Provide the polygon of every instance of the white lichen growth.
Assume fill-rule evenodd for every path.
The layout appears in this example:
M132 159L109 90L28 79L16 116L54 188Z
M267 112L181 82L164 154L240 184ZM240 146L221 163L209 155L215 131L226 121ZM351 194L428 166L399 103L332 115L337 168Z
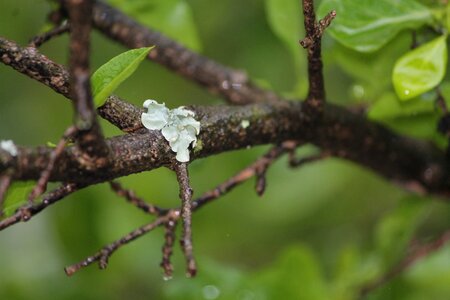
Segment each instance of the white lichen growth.
M241 123L241 127L244 129L246 129L248 126L249 128L250 122L247 120L242 120Z
M13 156L17 156L18 152L17 148L13 141L11 140L1 140L0 143L0 148L4 150L9 153L9 154Z
M176 159L180 162L188 162L190 158L188 149L190 145L195 146L200 129L200 122L194 119L195 113L182 107L176 108L171 110L166 107L165 103L161 104L154 100L149 99L144 102L143 107L147 109L147 113L142 113L141 118L141 122L147 129L154 130L161 130L163 136L168 141L172 151L176 152Z

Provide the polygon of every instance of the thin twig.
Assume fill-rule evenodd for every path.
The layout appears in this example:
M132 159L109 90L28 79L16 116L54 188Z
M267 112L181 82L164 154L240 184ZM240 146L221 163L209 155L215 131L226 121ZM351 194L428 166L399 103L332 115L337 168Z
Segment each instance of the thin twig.
M58 143L54 150L51 154L48 163L47 167L41 173L40 177L31 193L29 194L28 199L30 205L32 205L33 201L46 190L47 184L54 167L55 163L63 151L66 144L68 140L74 135L77 130L75 126L70 126L65 132L63 136Z
M186 259L187 269L186 276L191 277L195 276L197 270L196 265L195 259L193 255L192 230L192 203L191 203L193 191L191 187L190 188L188 169L186 163L180 163L176 162L173 164L173 168L177 176L177 180L179 184L180 193L179 195L182 203L181 206L181 216L183 224L182 236L180 240L181 247L184 253Z
M0 221L0 231L10 226L20 222L24 222L29 221L32 217L40 212L49 206L55 203L85 186L73 183L65 183L60 186L54 190L45 195L42 202L32 205L28 204L20 208L11 216L4 219Z
M289 166L293 168L299 167L304 165L304 164L317 161L326 158L330 156L330 154L326 152L322 152L318 154L313 155L299 158L297 158L294 151L293 151L289 153Z
M436 95L437 95L436 99L436 103L437 105L441 110L444 114L448 114L449 113L447 105L444 97L442 93L440 88L438 86L436 89Z
M409 268L419 260L428 256L432 253L442 248L446 243L450 241L450 230L448 230L432 242L417 246L412 247L410 254L406 256L406 258L396 265L389 271L380 277L365 285L360 289L360 299L363 299L367 294L376 289L387 283L394 278Z
M162 250L163 255L162 260L160 265L163 270L165 279L171 279L173 272L173 266L171 262L171 258L173 251L173 246L176 238L175 233L177 221L171 219L164 224L165 230L165 241Z
M112 182L109 182L111 188L118 196L123 197L130 203L132 204L146 213L158 216L166 213L168 211L157 206L151 204L136 196L134 192L130 190L124 189L120 184L120 183L114 181L110 181Z
M86 267L95 262L99 262L99 268L104 269L107 267L110 256L117 250L122 246L142 236L163 224L168 221L169 217L170 216L166 215L156 219L156 220L150 223L140 227L118 240L104 247L93 255L88 257L84 260L76 264L66 267L65 271L68 276L72 275L82 268Z
M306 100L315 110L319 111L321 110L321 106L325 101L325 94L323 74L323 67L321 55L321 39L324 31L330 24L336 15L336 11L333 11L328 14L321 20L317 24L313 0L303 0L304 25L305 27L306 35L305 39L301 40L300 43L308 52L308 70L309 88L308 95Z
M124 237L104 247L93 255L86 258L80 262L65 268L67 275L71 275L83 268L88 266L94 262L99 262L100 268L106 268L109 257L119 248L129 242L149 232L155 228L162 225L170 226L170 222L175 222L181 218L181 208L170 210L163 215L159 216L156 220L131 232ZM225 182L221 184L214 189L205 193L201 196L192 202L192 211L195 211L230 191L235 187L252 177L256 174L256 169L263 165L269 166L280 156L287 151L291 151L296 146L296 142L286 142L281 146L277 146L273 148L265 155L257 160L252 164ZM168 241L166 236L166 243L163 249L163 263L166 263L165 258L169 258L166 246L172 242L172 240Z
M53 38L68 32L70 30L70 26L68 22L66 21L56 26L50 30L42 34L36 36L31 39L30 38L29 46L31 47L38 48L46 42L52 39Z
M258 159L249 166L242 170L232 177L212 190L205 193L201 196L193 201L192 206L192 210L194 211L206 204L216 199L230 191L240 184L244 182L258 173L258 170L267 170L267 168L275 162L277 158L278 158L287 151L291 151L298 144L289 141L284 143L280 146L276 146L272 148L264 155Z

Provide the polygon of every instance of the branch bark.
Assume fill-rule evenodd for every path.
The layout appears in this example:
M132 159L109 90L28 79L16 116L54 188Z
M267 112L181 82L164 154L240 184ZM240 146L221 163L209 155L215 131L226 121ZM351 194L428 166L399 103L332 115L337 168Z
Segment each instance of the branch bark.
M443 152L430 143L395 134L386 128L359 115L332 104L325 103L323 117L319 120L312 120L306 115L300 102L277 101L269 103L261 103L238 106L189 107L197 113L197 119L202 123L198 146L192 152L192 159L204 157L226 151L286 140L299 140L315 144L332 155L350 160L375 171L383 176L417 192L437 194L447 197L450 193L450 176L448 170L448 162ZM107 145L111 150L111 165L106 169L93 171L85 170L78 160L73 147L69 147L63 152L50 180L55 181L72 181L93 184L171 164L173 154L160 133L143 129L135 129L140 127L140 114L144 111L115 97L110 97L104 106L99 109L99 114L123 130L133 128L136 134L113 137L107 140ZM0 38L0 56L4 62L35 79L48 83L48 78L66 79L66 72L62 66L55 64L35 50L20 47L13 42ZM49 160L51 149L46 147L31 148L19 147L19 156L13 157L4 151L0 151L0 173L9 168L13 169L15 180L37 179ZM59 91L64 91L68 84L64 82L58 86L52 85ZM31 72L26 68L25 63L40 67ZM250 121L250 126L244 129L240 123L245 120Z

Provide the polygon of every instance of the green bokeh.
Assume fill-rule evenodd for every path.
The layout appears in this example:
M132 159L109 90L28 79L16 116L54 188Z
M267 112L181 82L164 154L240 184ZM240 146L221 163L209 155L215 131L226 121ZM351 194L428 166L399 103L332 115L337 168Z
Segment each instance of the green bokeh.
M318 299L353 299L361 285L379 275L393 264L405 245L404 238L414 234L418 239L430 239L450 226L450 210L447 205L434 199L415 197L367 170L348 162L336 159L326 159L292 171L287 166L287 160L283 157L267 173L267 192L262 198L255 195L253 179L196 213L193 218L194 250L199 263L199 276L192 280L184 277L184 260L177 243L174 253L175 275L172 281L164 281L159 265L164 231L158 229L115 253L107 270L101 271L92 266L69 278L63 273L63 267L78 261L151 219L112 193L106 184L91 187L73 195L45 211L27 223L14 226L0 233L0 299ZM295 69L303 60L293 57L293 51L271 29L267 20L266 3L261 0L234 0L224 1L190 0L185 2L190 5L203 54L233 67L246 70L251 77L285 95L298 95L298 86L305 85L306 79L298 76L304 72ZM35 146L57 141L72 121L72 106L68 100L40 84L0 64L0 139L12 139L19 145ZM189 104L220 104L222 100L150 61L145 61L131 77L116 90L118 95L137 105L149 97L165 103L170 107ZM382 93L375 89L380 75L369 77L363 65L352 69L352 65L367 60L324 36L324 54L327 94L331 101L347 104L374 103ZM448 295L450 251L448 247L412 268L402 276L373 294L369 299L424 299L428 292L435 299L444 299ZM0 35L24 44L45 25L45 16L51 8L45 0L0 0ZM191 180L196 196L230 177L266 151L267 146L221 154L195 162L190 166ZM120 179L121 183L152 203L167 207L178 206L178 189L174 174L165 168ZM94 31L92 35L92 70L126 49ZM40 51L56 61L65 65L67 57L67 35L45 44ZM378 73L394 62L396 53L375 53L373 61ZM109 136L120 134L119 130L102 120L103 131ZM351 97L356 85L367 89L364 97ZM390 119L390 125L412 135L408 126L400 126ZM312 146L298 151L304 155L316 151ZM392 87L384 84L385 93L392 92ZM412 202L414 214L407 207L408 200ZM414 233L408 232L412 223L417 227ZM411 115L413 123L421 124ZM421 137L430 138L425 132Z

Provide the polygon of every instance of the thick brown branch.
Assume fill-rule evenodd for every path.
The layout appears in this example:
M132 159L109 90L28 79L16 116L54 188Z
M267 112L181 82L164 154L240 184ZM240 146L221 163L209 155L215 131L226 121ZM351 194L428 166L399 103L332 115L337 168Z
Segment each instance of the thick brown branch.
M311 120L303 111L301 103L279 102L271 104L258 104L241 107L196 107L197 117L201 122L200 140L193 154L194 159L225 151L266 143L276 143L288 139L299 140L312 143L336 156L346 158L375 171L386 178L404 184L407 188L424 193L433 193L448 196L450 191L450 175L448 171L448 163L444 153L429 143L398 135L379 125L368 120L360 114L356 114L331 104L325 104L323 116L320 120ZM91 172L84 170L77 160L77 153L70 147L65 151L51 180L56 181L79 180L90 183L108 181L115 178L155 168L164 165L168 165L173 154L160 134L141 129L140 133L109 139L108 144L112 149L112 165L106 170ZM14 43L0 38L0 52L2 59L12 57L17 59L7 59L8 64L42 82L48 84L48 78L55 76L59 79L62 87L68 87L64 79L65 71L62 66L52 63L33 48L21 48ZM15 158L0 150L0 174L11 166L16 179L36 179L47 163L50 149L41 147L36 149L21 148L19 157ZM123 120L119 127L132 131L140 125L140 114L142 110L111 97L100 110L101 114L113 123ZM245 120L250 122L250 126L244 129L240 123ZM26 64L39 67L30 72Z
M327 105L321 122L313 122L303 114L301 103L281 102L277 104L257 104L235 107L192 107L201 123L201 131L198 145L192 152L193 159L248 146L292 140L308 141L333 154L356 162L372 169L389 179L420 188L422 192L438 193L447 195L450 190L445 154L430 144L394 134L381 126L370 122L364 118L332 105ZM90 183L101 182L170 164L174 154L160 132L141 129L134 134L109 138L107 143L111 150L112 165L104 170L88 171L80 164L74 147L66 148L51 177L52 181L71 181ZM13 169L14 179L36 179L48 163L51 149L44 147L33 149L19 147L19 156L12 157L0 150L0 173L9 166ZM241 124L245 120L251 124L244 129ZM102 109L108 109L108 104Z

